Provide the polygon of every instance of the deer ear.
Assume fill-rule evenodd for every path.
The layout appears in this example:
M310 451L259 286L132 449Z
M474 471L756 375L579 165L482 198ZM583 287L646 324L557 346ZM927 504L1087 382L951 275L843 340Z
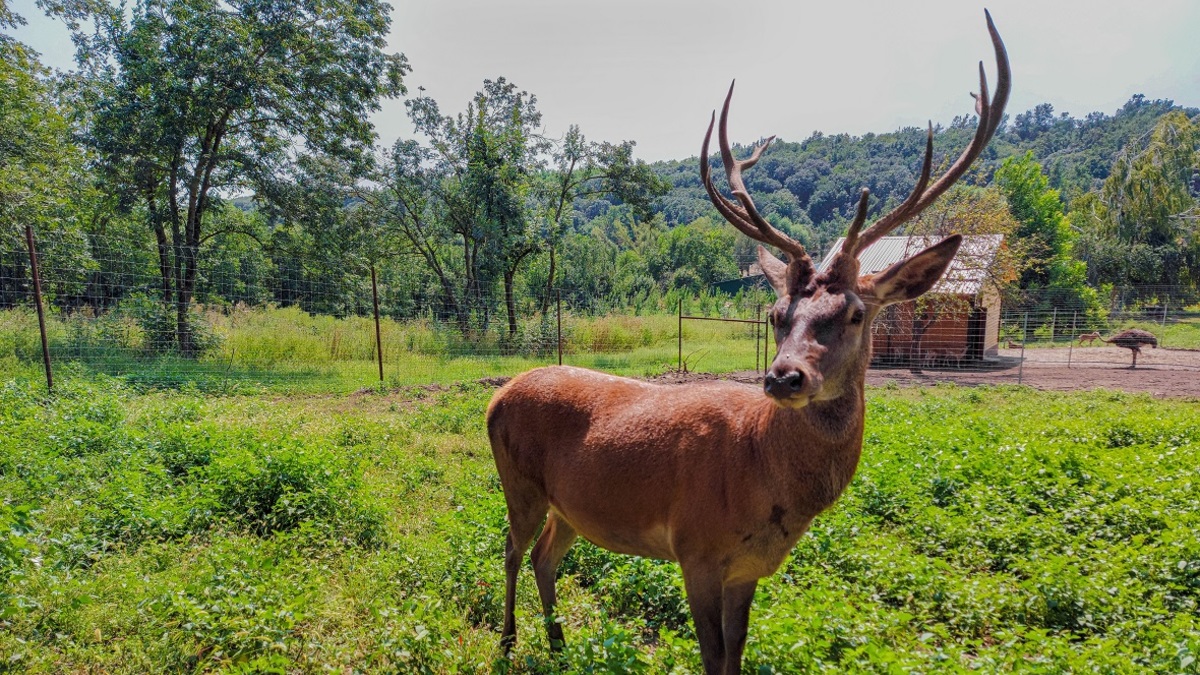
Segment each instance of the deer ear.
M961 235L953 235L905 260L899 262L865 280L864 285L869 287L878 305L883 306L914 299L929 291L943 275L955 256L962 241Z
M759 245L757 249L757 258L764 275L778 296L782 297L788 293L788 279L787 264Z

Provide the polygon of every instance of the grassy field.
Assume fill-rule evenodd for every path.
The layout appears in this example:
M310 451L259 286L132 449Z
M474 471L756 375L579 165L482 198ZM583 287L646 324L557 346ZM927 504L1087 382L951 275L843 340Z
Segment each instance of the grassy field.
M186 388L209 393L346 393L379 384L372 320L362 317L312 316L296 308L210 310L201 314L213 344L197 361L152 352L141 324L118 311L98 318L79 315L50 317L48 329L53 360L61 366L72 365L84 371L118 376L138 388ZM446 384L514 374L530 368L557 362L555 325L552 316L523 324L515 342L501 346L493 332L470 343L454 331L420 320L382 322L385 386L396 387L434 383ZM678 318L672 314L594 317L566 314L563 327L564 363L635 376L653 375L678 366ZM685 321L683 356L689 370L719 373L755 369L755 328L749 324ZM0 373L41 365L41 354L35 314L26 310L0 310ZM1118 327L1143 327L1159 335L1165 348L1200 349L1200 318L1189 317L1159 325L1127 322ZM732 308L705 296L686 312L711 316L731 313ZM1028 348L1068 347L1066 339L1052 343L1045 337L1025 342ZM1009 325L1001 339L1019 337Z
M204 313L204 319L216 340L198 361L148 353L145 334L134 320L110 314L103 317L51 317L48 328L51 352L56 364L75 364L84 370L122 377L139 388L188 388L217 393L260 390L295 393L344 393L379 384L372 320L362 317L311 316L296 308ZM512 348L501 346L492 334L469 344L457 332L419 320L400 322L387 319L381 322L385 385L393 387L433 383L450 383L516 374L530 368L557 362L557 333L552 317L525 325ZM564 363L631 375L657 374L678 363L678 318L673 315L587 317L566 315L563 324ZM685 324L684 355L690 366L720 373L755 368L754 328L746 324L690 321ZM0 311L0 372L42 363L35 315L29 310ZM721 307L708 307L708 314L716 314Z
M1148 331L1157 336L1162 347L1174 349L1200 350L1200 317L1195 316L1195 311L1185 315L1164 323L1142 320L1133 320L1114 322L1108 330L1100 331L1105 338L1121 330L1132 328L1137 328ZM1079 345L1077 336L1087 331L1076 330L1073 335L1060 335L1051 342L1048 324L1044 324L1039 330L1030 329L1030 339L1023 342L1027 348L1066 348ZM1020 316L1008 317L1013 320L1002 323L1001 342L1010 340L1021 342Z
M548 653L531 573L522 578L518 616L521 639L511 667L498 659L497 626L501 614L504 507L481 420L492 389L476 384L330 395L216 395L137 388L106 376L65 375L54 398L43 398L34 369L0 385L0 670L15 672L310 672L543 673L700 672L678 570L671 564L613 555L581 542L565 560L560 588L568 645L561 659ZM1101 392L1070 394L941 386L922 390L872 389L863 463L846 496L803 538L782 570L759 587L747 650L746 669L757 673L1200 672L1200 420L1196 403Z

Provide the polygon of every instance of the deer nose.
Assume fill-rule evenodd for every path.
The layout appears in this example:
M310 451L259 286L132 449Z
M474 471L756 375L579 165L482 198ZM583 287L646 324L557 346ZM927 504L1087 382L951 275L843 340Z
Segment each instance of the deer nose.
M805 386L805 375L799 369L779 374L769 373L764 377L764 389L767 394L777 398L786 398L800 392Z

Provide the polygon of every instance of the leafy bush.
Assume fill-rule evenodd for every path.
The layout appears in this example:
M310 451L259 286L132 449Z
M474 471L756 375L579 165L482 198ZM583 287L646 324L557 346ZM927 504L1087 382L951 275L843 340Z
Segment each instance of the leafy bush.
M299 622L304 620L316 589L289 569L265 557L224 556L221 547L217 547L183 587L165 592L149 603L150 610L164 619L167 625L201 646L197 669L219 664L248 672L269 672L268 665L286 669L288 662L283 656Z
M326 447L311 447L289 439L267 439L249 448L227 448L204 468L201 480L214 497L218 512L260 535L291 530L308 521L319 523L326 527L328 536L344 541L369 546L378 544L382 536L382 517L377 508L367 504L357 495L360 484L353 467L341 456Z
M434 673L699 672L701 667L677 565L610 553L580 540L560 566L558 620L564 624L565 650L551 655L528 561L523 564L516 608L520 639L511 661L499 658L496 631L503 614L506 509L481 420L492 389L477 386L364 393L352 397L202 396L194 392L135 391L117 380L68 374L52 397L31 378L0 385L0 564L5 583L0 645L10 670L38 673L86 670L268 672L317 670ZM866 441L859 473L839 503L818 518L778 573L759 584L744 666L757 673L1200 672L1200 519L1195 476L1200 450L1195 404L1108 392L1054 394L1007 387L966 389L940 386L934 389L870 389Z

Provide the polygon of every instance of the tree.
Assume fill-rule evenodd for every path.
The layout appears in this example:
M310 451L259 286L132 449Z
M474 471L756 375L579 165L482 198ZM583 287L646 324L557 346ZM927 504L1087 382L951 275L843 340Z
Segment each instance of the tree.
M1072 221L1083 234L1083 250L1096 267L1094 282L1196 286L1200 283L1200 236L1194 214L1197 204L1194 182L1196 173L1200 168L1200 127L1181 112L1175 110L1162 117L1147 138L1130 143L1119 155L1101 191L1088 196L1073 207Z
M163 303L175 305L177 349L186 356L196 355L188 312L196 287L199 252L206 239L206 217L222 195L243 188L269 193L269 186L289 176L297 156L337 157L364 172L375 135L366 115L377 108L381 97L400 95L407 64L403 56L384 52L390 6L377 0L314 3L303 0L140 0L128 13L114 8L95 16L104 40L100 52L81 51L81 57L102 63L99 100L89 140L104 159L105 174L114 186L142 202L156 241Z
M1071 249L1072 235L1058 191L1049 187L1049 181L1030 151L1023 155L1006 158L994 175L996 184L1007 199L1010 211L1019 224L1014 234L1025 246L1024 254L1030 262L1021 275L1020 284L1022 288L1045 287L1061 281L1058 277L1068 268L1072 253Z
M541 311L546 312L556 282L557 250L569 224L568 217L573 215L573 205L579 200L600 196L613 197L630 206L635 219L650 219L652 203L670 190L670 184L660 178L643 162L634 159L632 153L635 143L629 140L619 144L589 142L576 125L572 125L563 140L557 144L553 157L553 170L543 173L541 197L545 226L542 236L549 255L549 265Z
M657 251L649 259L649 271L665 286L695 291L721 281L738 277L738 265L734 258L735 242L735 230L706 218L702 218L690 224L674 228L659 240Z
M548 252L550 258L541 305L544 311L557 275L557 253L579 201L598 196L623 200L636 216L649 217L651 201L668 188L644 163L632 159L633 142L617 144L589 142L577 127L571 127L562 142L543 137L536 97L502 78L485 81L464 112L454 116L443 115L434 99L423 95L407 102L409 115L418 131L431 140L427 147L413 140L397 141L378 180L383 190L363 197L382 208L390 222L437 277L448 310L465 334L470 328L472 308L486 329L489 307L487 295L496 280L502 283L509 340L516 335L515 281L520 268L539 253Z
M26 295L23 280L26 268L24 226L33 226L38 230L40 251L53 265L78 270L74 277L59 276L60 288L48 287L49 296L80 292L82 286L87 250L82 234L70 217L72 188L83 169L83 155L73 141L68 121L60 109L48 72L24 44L0 34L0 119L0 241L12 244L3 248L14 252L12 260L0 260L0 279L10 279L0 286L0 305L11 305ZM0 5L0 28L12 28L23 22L19 17Z
M986 270L986 280L997 291L1003 293L1019 280L1030 263L1025 243L1018 235L1020 224L1012 214L1003 194L996 187L976 187L959 184L955 186L912 221L909 227L910 234L937 239L957 233L968 236L998 234L1005 237L1004 245ZM910 254L917 254L925 244L919 244Z
M1173 217L1195 206L1195 198L1191 192L1193 174L1200 166L1200 128L1178 110L1163 116L1155 127L1145 148L1135 154L1128 148L1117 159L1102 194L1108 208L1116 237L1123 241L1144 243L1152 247L1176 243L1179 228Z
M537 249L527 213L528 177L540 170L547 143L539 134L541 116L534 96L501 78L485 81L463 114L444 116L435 100L423 95L405 102L416 130L430 139L429 148L413 140L397 140L375 178L380 188L363 190L359 193L390 230L424 261L437 280L445 309L465 335L472 331L472 309L479 328L486 328L490 311L487 301L488 290L497 278L504 278L510 337L517 329L511 288L518 266Z

